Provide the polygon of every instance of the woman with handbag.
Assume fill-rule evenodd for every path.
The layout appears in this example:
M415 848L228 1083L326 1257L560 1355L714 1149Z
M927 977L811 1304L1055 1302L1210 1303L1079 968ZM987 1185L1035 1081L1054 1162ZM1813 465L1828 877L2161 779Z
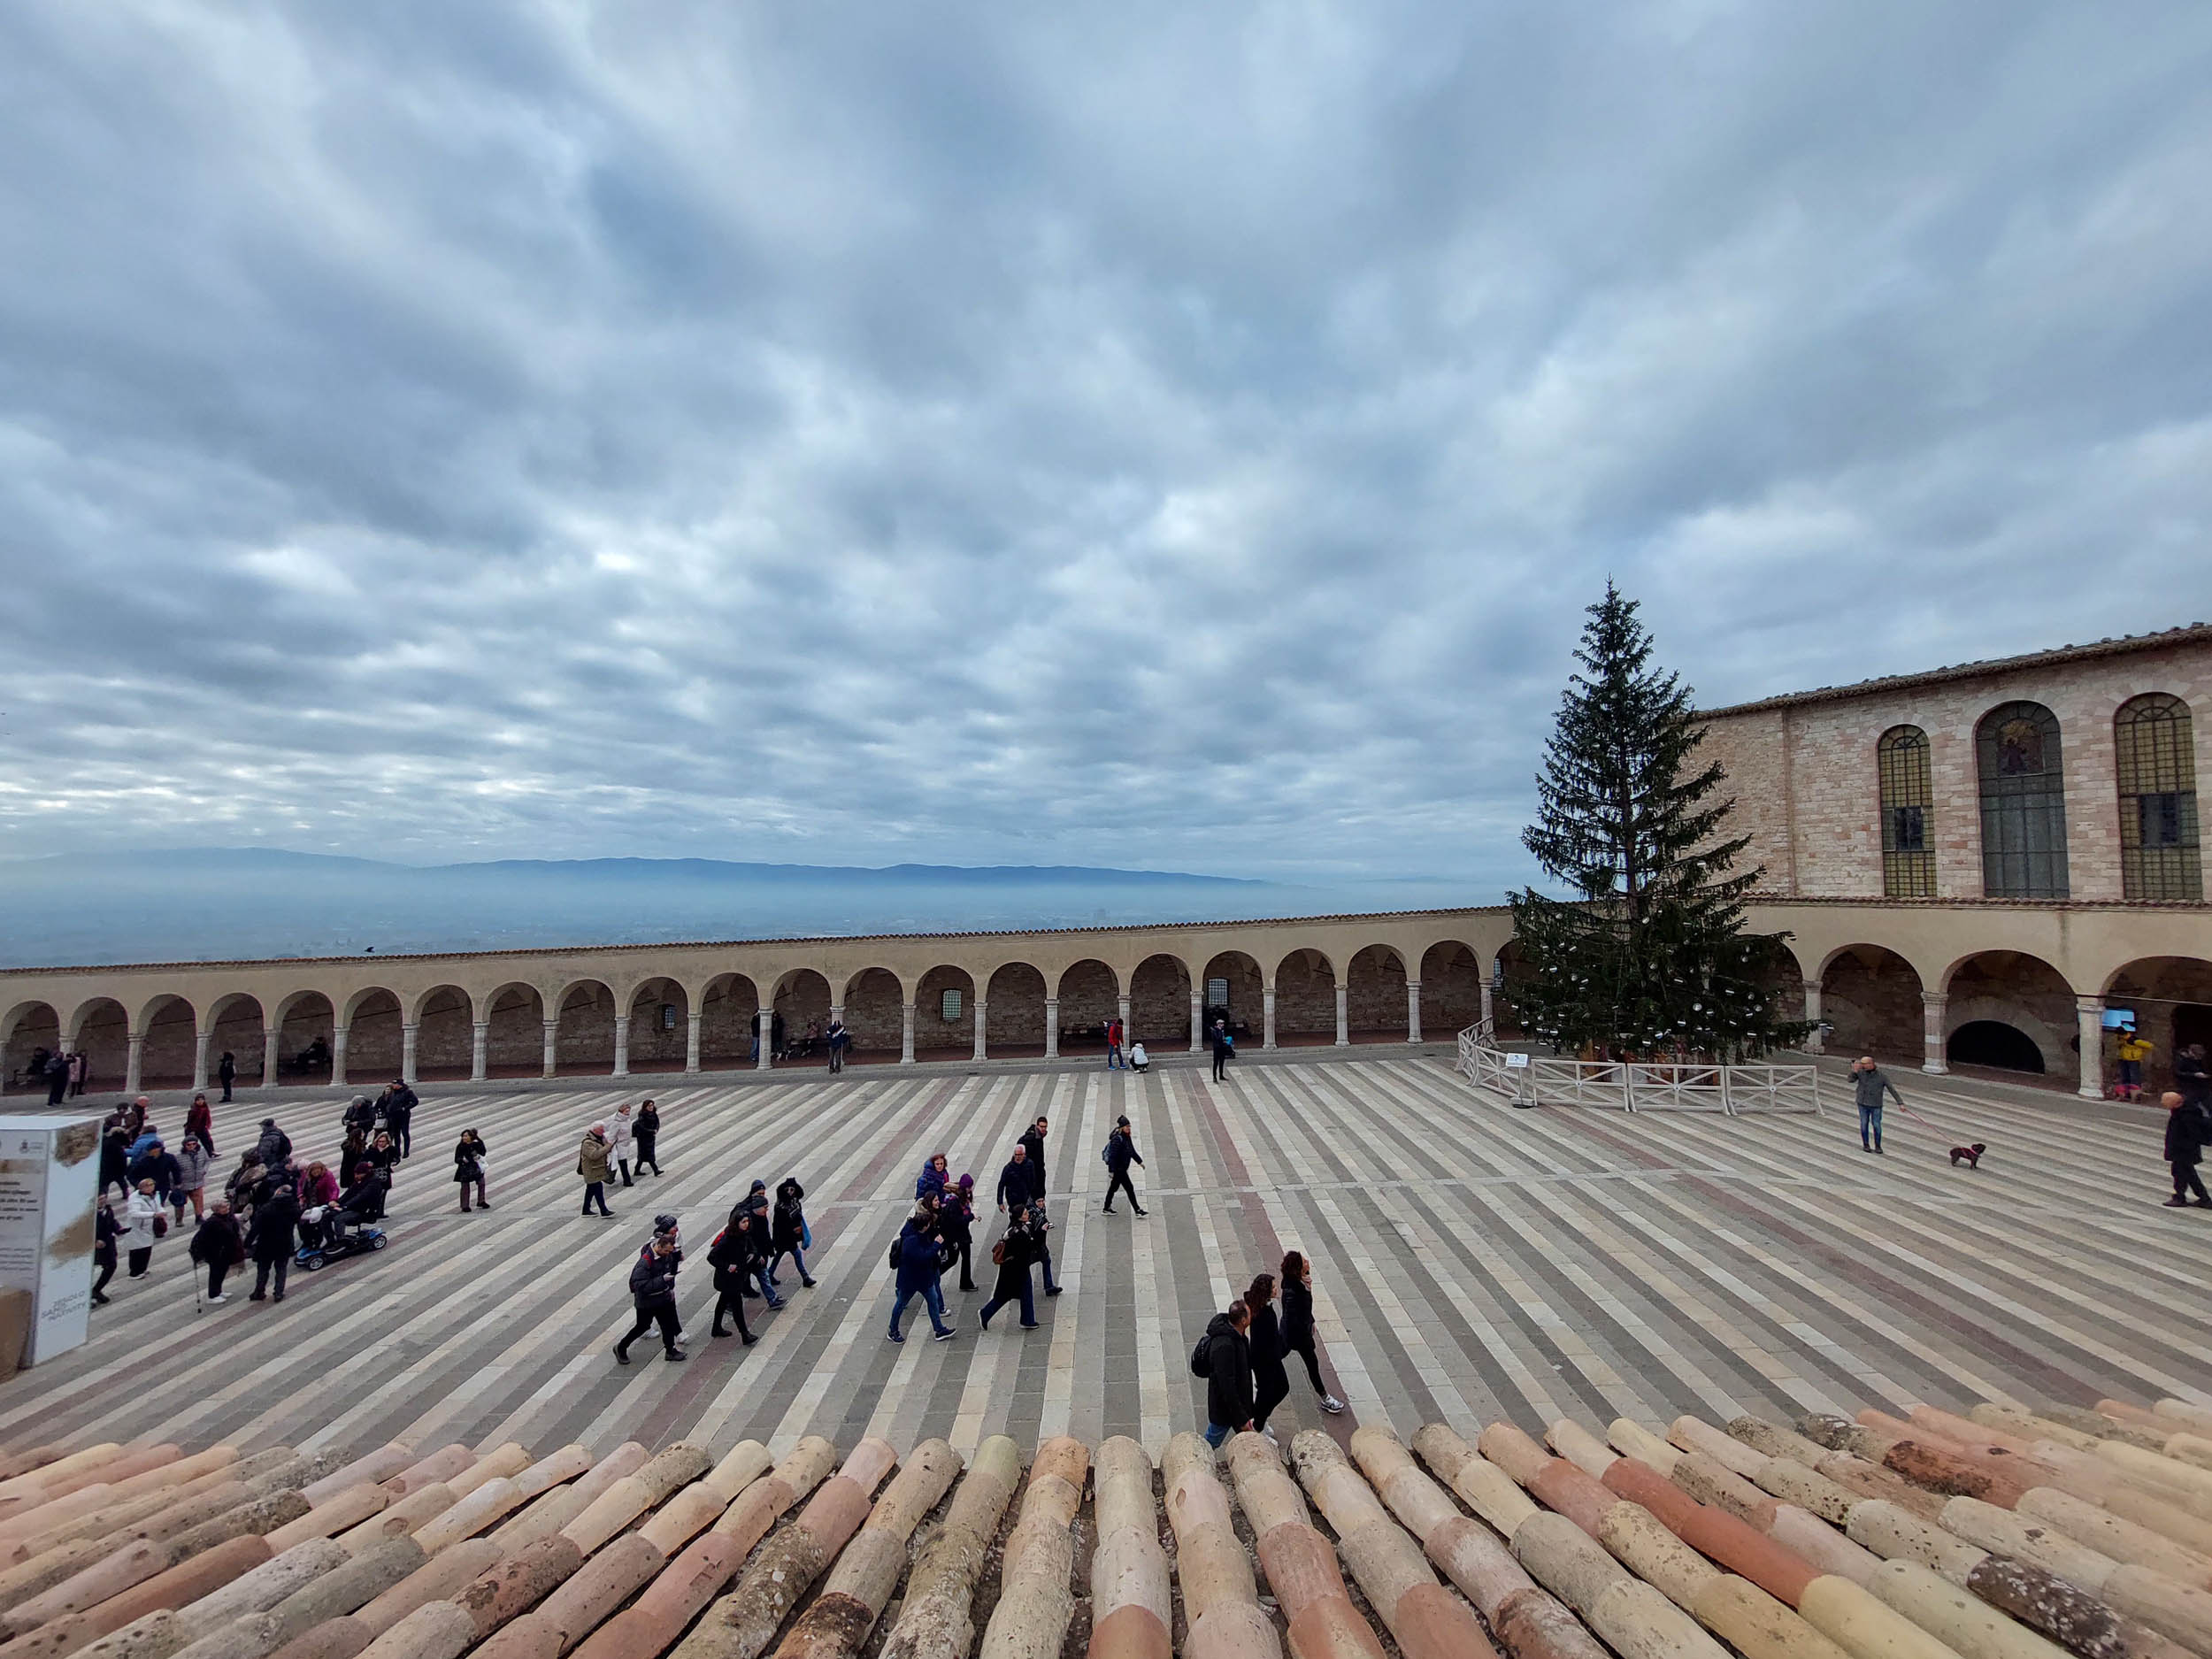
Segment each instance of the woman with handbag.
M987 1331L989 1318L1002 1307L1018 1298L1021 1307L1023 1329L1037 1327L1030 1268L1036 1256L1037 1240L1028 1207L1017 1210L1010 1220L1006 1233L992 1248L991 1259L998 1270L993 1296L979 1312L980 1327Z
M227 1300L221 1290L226 1275L246 1260L242 1233L227 1202L218 1197L210 1212L196 1228L189 1250L190 1258L206 1268L208 1276L206 1301L211 1304L223 1304Z
M460 1187L460 1209L463 1213L471 1212L470 1188L473 1186L478 1206L488 1210L489 1207L485 1193L485 1160L488 1155L487 1146L474 1128L464 1130L454 1151L455 1181Z
M731 1334L724 1326L725 1317L734 1317L738 1334L747 1347L758 1340L749 1328L742 1304L748 1289L752 1256L751 1234L758 1223L753 1212L741 1207L711 1244L707 1256L718 1296L710 1335L720 1339Z
M634 1168L641 1176L649 1165L657 1177L663 1173L657 1158L656 1149L660 1121L656 1102L648 1098L640 1106L633 1129L635 1148Z

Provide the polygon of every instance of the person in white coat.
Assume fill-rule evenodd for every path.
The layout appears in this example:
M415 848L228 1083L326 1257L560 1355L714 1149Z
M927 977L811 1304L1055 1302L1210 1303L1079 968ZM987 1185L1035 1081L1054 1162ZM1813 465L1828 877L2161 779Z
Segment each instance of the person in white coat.
M157 1196L154 1180L143 1178L127 1201L125 1218L127 1224L117 1242L127 1251L128 1278L135 1280L147 1276L156 1240L168 1226L165 1207Z
M626 1103L618 1107L617 1112L607 1126L610 1154L619 1172L622 1185L626 1187L634 1185L630 1164L633 1152L634 1131L631 1106Z

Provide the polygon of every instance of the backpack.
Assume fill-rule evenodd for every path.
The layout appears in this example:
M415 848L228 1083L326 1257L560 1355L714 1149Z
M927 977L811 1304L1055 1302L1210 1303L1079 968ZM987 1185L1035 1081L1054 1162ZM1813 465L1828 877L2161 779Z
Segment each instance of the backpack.
M895 1239L888 1248L887 1266L895 1271L900 1267L902 1239Z
M1190 1356L1189 1366L1192 1375L1201 1378L1210 1379L1211 1374L1210 1352L1210 1335L1202 1335Z
M1112 1164L1112 1140L1110 1136L1102 1149L1102 1162L1110 1168Z

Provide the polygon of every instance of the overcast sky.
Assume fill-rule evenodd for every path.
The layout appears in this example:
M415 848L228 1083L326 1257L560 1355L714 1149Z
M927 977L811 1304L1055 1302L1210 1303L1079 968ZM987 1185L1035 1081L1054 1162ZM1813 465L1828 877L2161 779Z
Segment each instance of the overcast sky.
M0 850L257 843L409 860L633 854L828 862L1087 863L1279 876L1447 874L1493 889L1528 873L1515 841L1583 608L1616 576L1707 705L2212 616L2212 5L2033 3L1042 6L264 5L27 0L0 20Z

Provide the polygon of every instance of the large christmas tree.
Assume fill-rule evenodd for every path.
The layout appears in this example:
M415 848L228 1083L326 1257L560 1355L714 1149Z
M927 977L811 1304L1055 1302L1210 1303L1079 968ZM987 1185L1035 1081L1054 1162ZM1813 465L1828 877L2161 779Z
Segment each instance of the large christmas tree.
M1651 667L1652 641L1628 601L1609 582L1576 652L1584 671L1571 679L1540 780L1540 821L1525 831L1524 841L1550 875L1578 897L1563 902L1526 890L1510 898L1525 973L1512 991L1525 1028L1558 1050L1619 1058L1689 1055L1739 1062L1802 1041L1805 1025L1777 1018L1771 1003L1784 937L1745 933L1740 901L1763 872L1732 872L1749 838L1725 836L1722 768L1694 765L1703 734L1678 677Z

